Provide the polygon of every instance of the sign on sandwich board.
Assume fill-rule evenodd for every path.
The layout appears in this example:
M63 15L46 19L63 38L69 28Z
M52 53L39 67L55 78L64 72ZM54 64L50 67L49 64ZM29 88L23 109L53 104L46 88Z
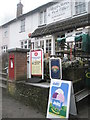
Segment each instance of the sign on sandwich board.
M47 118L68 118L69 114L70 101L71 89L71 81L59 80L55 79L53 80L52 78L50 88L49 99L47 113Z

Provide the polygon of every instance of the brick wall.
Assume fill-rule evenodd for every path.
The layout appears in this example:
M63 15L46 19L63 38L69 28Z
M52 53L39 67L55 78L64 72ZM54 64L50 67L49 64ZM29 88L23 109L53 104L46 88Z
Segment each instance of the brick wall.
M15 55L15 80L27 79L27 54L25 53L20 52L16 52Z

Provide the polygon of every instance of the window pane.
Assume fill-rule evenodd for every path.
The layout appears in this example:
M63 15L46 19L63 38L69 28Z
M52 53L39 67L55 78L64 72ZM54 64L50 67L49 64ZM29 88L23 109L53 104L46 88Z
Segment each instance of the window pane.
M27 41L25 41L25 44L27 44Z
M85 0L80 1L82 0L76 0L75 5L75 14L79 14L85 12L86 10L86 5Z
M41 12L40 15L40 24L44 23L43 22L43 12Z
M21 32L24 32L25 30L25 19L23 20L21 20Z
M23 45L23 42L21 42L21 45Z
M23 46L26 48L27 48L27 45Z
M46 23L46 9L44 12L44 23Z
M50 40L46 40L46 53L51 53L51 40L49 39Z

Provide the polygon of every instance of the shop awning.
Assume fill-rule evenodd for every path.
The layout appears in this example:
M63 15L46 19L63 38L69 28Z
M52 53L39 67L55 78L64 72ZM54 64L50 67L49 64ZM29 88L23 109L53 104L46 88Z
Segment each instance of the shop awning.
M83 34L79 34L81 35L76 35L75 38L75 42L77 42L81 40L82 40L82 38Z
M75 42L77 42L81 40L82 40L82 50L85 52L90 52L90 38L89 34L80 34L82 35L75 36Z
M66 39L65 37L62 38L57 38L57 41L60 42L64 41L65 43Z
M77 42L81 40L84 42L86 42L87 38L87 35L89 34L79 34L81 35L76 35L75 38L75 42Z
M90 17L90 14L85 14L87 15L84 15L77 17L62 21L59 21L54 23L39 27L33 32L31 36L32 38L35 37L41 37L47 35L51 35L59 32L60 34L64 32L69 30L74 29L81 27L83 27L89 25L90 25L90 19L89 21Z

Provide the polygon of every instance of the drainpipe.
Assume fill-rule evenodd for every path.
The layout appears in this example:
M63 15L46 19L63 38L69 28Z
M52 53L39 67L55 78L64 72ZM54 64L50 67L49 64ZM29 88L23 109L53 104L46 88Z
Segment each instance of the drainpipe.
M52 35L51 46L51 55L55 55L55 37L56 36Z

